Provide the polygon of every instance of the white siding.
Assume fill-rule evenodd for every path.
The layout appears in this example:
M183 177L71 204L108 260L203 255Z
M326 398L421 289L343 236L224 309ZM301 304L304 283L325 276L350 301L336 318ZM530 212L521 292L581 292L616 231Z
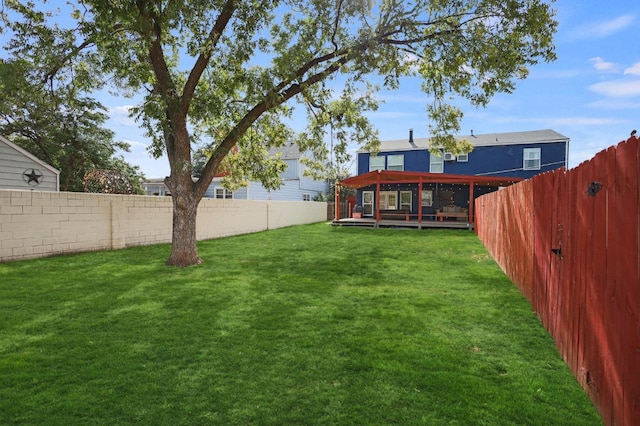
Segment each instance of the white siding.
M41 191L57 191L59 175L52 167L42 162L38 161L33 157L4 138L0 137L0 189L36 190ZM40 183L35 186L33 181L29 184L23 175L33 171L42 177L38 179Z
M216 188L223 188L220 179L217 178L211 183L204 194L204 198L216 198ZM247 188L239 188L233 192L233 199L240 200L247 200Z
M285 147L275 148L270 151L270 155L280 154L287 165L287 169L280 175L283 180L283 184L279 189L268 191L258 182L250 182L246 188L241 188L235 191L233 198L237 200L243 199L250 200L304 201L305 197L312 200L319 193L325 194L328 189L326 180L317 181L310 178L304 177L305 167L300 160L300 154L297 147L292 144ZM221 187L221 178L216 177L209 186L204 196L207 198L215 198L215 189Z
M326 190L326 183L311 180L306 178L300 179L285 180L280 188L269 192L259 183L251 181L247 189L247 198L251 200L267 200L290 201L302 201L305 193L312 199L320 192L324 193Z
M267 191L261 183L257 182L249 182L248 186L234 191L233 199L239 200L243 199L250 200L266 200L289 201L303 201L306 194L312 200L319 193L325 194L328 188L326 181L318 181L305 177L300 178L288 179L283 179L283 185L277 190ZM214 178L203 197L208 198L215 198L215 190L222 187L221 178ZM299 165L302 170L305 166Z

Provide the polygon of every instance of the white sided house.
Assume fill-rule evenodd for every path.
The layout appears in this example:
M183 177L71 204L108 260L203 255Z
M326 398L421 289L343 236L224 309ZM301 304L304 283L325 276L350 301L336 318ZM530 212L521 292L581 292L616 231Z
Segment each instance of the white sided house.
M222 177L214 177L205 194L204 198L271 201L312 201L320 194L324 195L328 189L328 184L326 180L316 180L304 175L305 167L301 161L302 155L295 144L289 146L271 149L268 154L272 156L279 155L287 165L286 170L281 174L282 184L280 188L269 191L259 182L250 181L247 186L232 192L222 186ZM164 179L151 179L142 184L146 195L156 195L161 196L170 195L164 183Z
M27 151L13 143L3 136L0 136L0 189L51 191L59 192L59 177L60 173L57 169L42 161Z
M312 201L320 194L325 195L328 188L327 180L318 180L305 176L305 166L301 161L302 155L295 143L284 147L274 148L269 151L270 156L279 155L288 167L281 175L282 185L279 189L269 191L259 182L250 181L246 187L240 188L233 193L223 187L221 177L215 177L205 193L205 198L257 200L290 201Z

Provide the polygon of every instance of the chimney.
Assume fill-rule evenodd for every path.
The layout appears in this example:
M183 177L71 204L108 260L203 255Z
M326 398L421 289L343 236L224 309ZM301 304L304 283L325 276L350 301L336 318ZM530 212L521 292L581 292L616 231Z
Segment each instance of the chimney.
M410 129L409 132L409 144L413 147L415 147L416 146L414 142L413 135L413 129Z

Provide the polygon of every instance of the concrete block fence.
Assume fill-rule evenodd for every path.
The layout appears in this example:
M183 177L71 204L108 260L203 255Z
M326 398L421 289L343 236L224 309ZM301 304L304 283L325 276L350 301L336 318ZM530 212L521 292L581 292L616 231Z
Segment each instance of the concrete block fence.
M7 190L0 190L0 262L42 257L63 253L117 249L133 246L171 242L172 226L172 203L169 197ZM327 221L326 203L295 201L263 201L203 199L199 206L197 221L197 239L202 240L249 233L295 225Z

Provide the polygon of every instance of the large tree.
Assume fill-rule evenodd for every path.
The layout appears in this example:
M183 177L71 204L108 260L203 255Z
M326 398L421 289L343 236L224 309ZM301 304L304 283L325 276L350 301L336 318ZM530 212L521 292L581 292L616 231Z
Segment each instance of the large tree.
M92 51L91 62L123 90L145 96L135 113L153 141L153 154L167 153L171 174L164 180L172 194L174 212L172 250L167 264L185 266L200 263L196 247L196 209L209 184L224 162L235 176L258 178L268 187L277 185L282 164L265 159L268 148L293 140L319 158L327 154L323 140L330 120L334 130L347 129L362 144L375 146L377 133L361 111L377 108L374 93L379 86L396 89L405 77L419 77L430 100L427 107L434 144L456 153L466 147L457 145L451 136L459 130L461 111L452 105L462 99L476 106L484 106L497 92L512 92L518 79L526 78L530 65L555 59L553 41L556 26L549 0L251 0L76 0L73 14L74 26L57 39L67 46L53 70L63 68L63 61L74 61L79 52ZM15 0L4 0L4 4L23 16L10 22L25 45L37 47L39 30L48 20L32 5ZM197 182L192 179L192 145L198 141L212 147L210 157ZM309 126L304 134L295 136L288 127L294 105L306 108ZM344 153L346 139L333 147Z

